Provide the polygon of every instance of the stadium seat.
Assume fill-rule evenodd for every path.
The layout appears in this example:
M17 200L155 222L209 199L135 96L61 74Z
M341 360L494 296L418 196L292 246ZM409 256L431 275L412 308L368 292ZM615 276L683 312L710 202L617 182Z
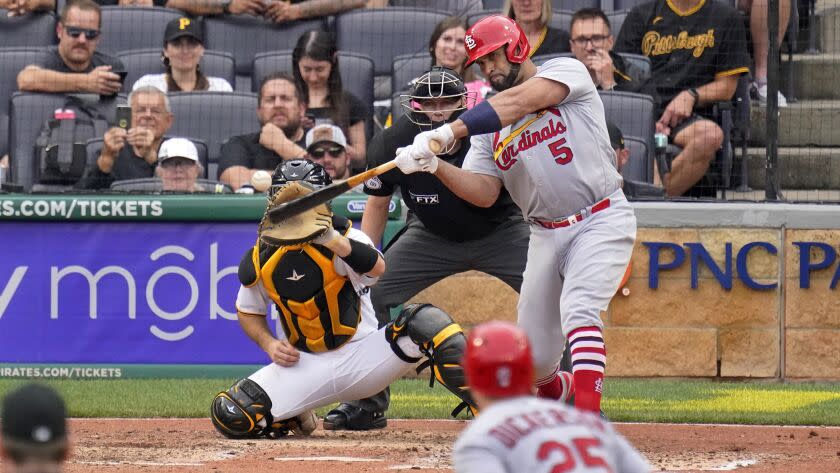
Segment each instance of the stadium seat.
M630 10L619 10L613 11L606 12L607 17L610 23L610 30L613 36L617 38L625 20Z
M655 130L654 102L651 96L627 92L613 91L601 91L600 95L604 106L605 116L618 127L626 138L636 138L643 142L647 150L647 159L643 162L639 161L631 164L633 178L645 182L653 182L654 143L653 138Z
M30 64L39 62L44 52L43 48L36 49L31 47L27 48L8 48L0 49L0 156L5 155L8 151L9 127L9 116L10 100L12 93L18 90L17 83L17 76L20 70Z
M116 55L129 50L156 48L160 50L163 46L165 29L168 22L176 18L181 18L185 14L177 10L157 7L131 8L112 6L104 6L102 10L102 34L98 46L98 50Z
M337 16L335 25L338 48L343 51L352 51L370 56L374 62L376 76L387 77L378 83L375 92L376 98L387 98L391 96L390 77L393 60L399 55L426 51L429 37L437 24L449 15L444 12L436 12L423 9L390 7L382 9L366 9L347 12Z
M57 19L53 13L46 13L30 14L22 16L8 17L8 10L0 8L0 47L6 48L11 47L43 47L57 43L56 28Z
M574 13L574 10L554 10L549 25L554 28L562 29L568 32L570 28L571 19Z
M174 136L182 136L200 139L208 145L208 176L215 179L221 144L231 136L255 132L261 128L256 114L257 108L257 98L254 94L239 92L189 92L185 93L170 93L169 96L174 120L168 134Z
M86 144L86 155L87 165L90 166L94 165L103 147L103 138L95 138L97 139L88 140ZM202 165L205 173L201 177L206 177L209 163L208 162L208 149L206 144L204 141L192 138L188 138L196 147L198 153L199 161ZM174 137L173 135L165 135L164 140Z
M630 156L628 161L622 170L623 177L637 181L646 182L653 182L653 163L650 157L653 153L648 147L646 142L641 138L629 136L625 138L625 148L630 149Z
M232 84L236 90L250 90L253 59L258 53L271 51L293 49L299 37L305 32L311 30L323 30L325 26L322 20L308 20L279 25L259 18L244 15L238 16L213 17L205 20L206 48L232 53L236 61L236 84ZM356 34L363 36L361 32L357 30Z
M560 10L572 11L573 12L583 8L601 8L601 0L553 0L552 6L555 11Z
M67 96L60 94L48 94L15 92L11 97L9 146L10 154L10 176L7 180L23 186L25 192L31 190L34 183L36 164L33 157L33 150L35 141L45 120L52 117L55 110L64 106L67 101ZM99 110L104 114L106 119L112 120L117 99L100 100L98 95L79 95L79 97L89 97L91 103L96 103Z
M631 10L638 5L649 1L651 0L613 0L613 11L627 10L627 11Z
M412 81L420 76L431 68L431 57L427 52L404 55L397 56L393 61L391 75L393 92L397 93L409 89L409 85Z
M505 0L484 0L482 1L483 5L484 10L499 10L503 7L504 1Z
M364 55L346 51L339 51L338 58L344 89L352 93L370 108L372 109L373 100L374 64L371 58ZM292 50L258 53L253 60L251 83L251 89L254 93L258 93L259 86L264 78L271 73L280 71L292 74Z
M133 85L141 76L148 74L159 74L165 72L165 68L161 60L161 49L157 48L125 51L118 56L125 66L128 73L123 84L123 92L130 92ZM200 62L201 71L207 76L219 77L225 79L233 86L235 81L235 63L232 54L227 52L206 50Z
M467 16L467 22L470 27L482 18L487 16L501 13L501 6L497 9L485 9L485 10L473 13Z
M433 10L450 12L453 16L465 16L469 13L484 10L481 0L390 0L390 7L411 7L422 8L428 10Z

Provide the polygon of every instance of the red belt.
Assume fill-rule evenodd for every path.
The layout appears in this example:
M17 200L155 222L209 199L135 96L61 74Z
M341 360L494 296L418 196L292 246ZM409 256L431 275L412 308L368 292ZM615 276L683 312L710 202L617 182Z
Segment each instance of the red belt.
M590 207L583 209L572 216L557 220L548 220L532 219L533 222L547 229L553 229L567 227L582 220L587 216L608 208L610 207L610 198L605 198Z

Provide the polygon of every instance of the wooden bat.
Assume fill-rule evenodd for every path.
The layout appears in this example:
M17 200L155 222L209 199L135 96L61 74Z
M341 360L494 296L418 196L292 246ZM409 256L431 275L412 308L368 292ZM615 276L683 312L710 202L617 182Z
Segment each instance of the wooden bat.
M275 224L327 202L357 186L371 178L387 172L396 167L395 159L342 181L336 182L297 199L284 203L268 212L269 220ZM440 153L442 148L439 142L432 140L429 144L430 149L436 154Z

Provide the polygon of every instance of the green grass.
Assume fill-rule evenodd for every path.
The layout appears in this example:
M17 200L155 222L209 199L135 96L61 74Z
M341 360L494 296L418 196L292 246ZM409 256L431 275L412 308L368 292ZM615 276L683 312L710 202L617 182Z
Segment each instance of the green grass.
M814 383L719 382L699 380L658 380L608 379L603 407L610 419L616 421L699 423L775 424L786 425L840 425L840 384ZM70 415L74 417L207 417L210 401L217 391L228 388L232 379L145 379L141 380L56 380L47 382L61 392L67 401ZM425 380L401 380L392 385L392 405L388 415L392 418L447 418L458 400L440 386L430 390ZM0 396L19 384L23 380L0 380ZM319 415L325 414L329 407L318 410Z

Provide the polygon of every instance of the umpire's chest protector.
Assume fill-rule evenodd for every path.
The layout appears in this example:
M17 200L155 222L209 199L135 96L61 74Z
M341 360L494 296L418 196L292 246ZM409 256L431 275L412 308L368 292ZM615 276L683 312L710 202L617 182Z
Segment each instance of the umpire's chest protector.
M349 280L335 271L330 251L321 247L306 243L277 248L273 253L265 251L260 252L257 244L253 249L251 256L257 278L254 282L262 282L268 295L277 306L280 312L282 326L287 338L297 349L308 352L322 352L336 349L352 338L356 331L361 318L361 304L360 297Z

